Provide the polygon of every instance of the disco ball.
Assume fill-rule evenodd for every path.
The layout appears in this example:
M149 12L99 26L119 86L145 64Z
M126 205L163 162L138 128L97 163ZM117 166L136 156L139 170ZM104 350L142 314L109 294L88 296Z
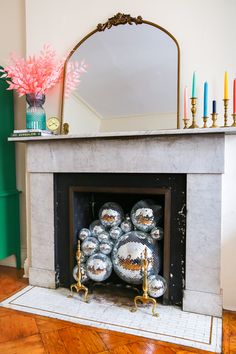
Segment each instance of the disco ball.
M105 241L101 243L100 242L99 248L100 252L107 255L110 254L113 248L113 242L109 241Z
M149 275L154 274L158 274L160 267L160 253L158 244L153 241L148 235L142 232L138 231L132 231L128 233L123 235L122 235L114 246L112 253L112 259L114 270L120 278L128 283L135 284L141 284L143 280L142 263L145 248L147 248L147 252L148 266L147 270Z
M155 227L151 230L150 235L154 240L155 240L159 241L163 239L163 228L159 227Z
M99 220L97 220L93 221L90 225L89 228L91 232L92 236L97 237L98 237L98 236L101 232L105 231L105 229L103 225L101 224Z
M81 263L85 263L87 261L88 257L82 252L80 252L80 261Z
M123 233L121 228L118 226L114 226L116 227L112 227L109 232L110 236L113 240L117 240L122 234Z
M82 228L79 233L79 236L78 236L81 241L84 241L87 237L91 236L91 232L90 230L86 228Z
M100 208L99 213L99 219L101 223L105 228L109 228L117 226L122 222L124 215L123 211L120 205L116 203L112 202L107 202Z
M131 211L131 219L134 225L137 229L142 231L147 232L151 231L160 221L162 217L162 208L160 205L156 205L154 201L148 200L141 200L134 205Z
M98 236L99 243L100 242L109 241L110 237L109 233L105 231L101 232Z
M133 225L131 221L130 222L130 218L126 218L121 224L120 226L121 230L125 233L129 233L128 232L132 231L133 227Z
M165 279L162 276L158 275L150 275L152 276L148 277L148 294L152 297L156 298L162 296L165 292L167 288L167 284Z
M100 282L101 282L107 279L111 275L112 271L112 264L110 258L104 254L100 253L96 253L90 257L89 258L87 262L87 274L89 278L95 281Z
M89 280L86 269L86 265L85 264L81 264L80 266L81 278L81 283L84 283L88 281ZM73 276L76 282L78 282L78 275L77 277L78 271L78 265L76 265L73 269Z
M85 256L90 256L94 254L98 251L99 248L99 244L98 240L94 237L88 237L83 241L81 245L81 249L82 251Z

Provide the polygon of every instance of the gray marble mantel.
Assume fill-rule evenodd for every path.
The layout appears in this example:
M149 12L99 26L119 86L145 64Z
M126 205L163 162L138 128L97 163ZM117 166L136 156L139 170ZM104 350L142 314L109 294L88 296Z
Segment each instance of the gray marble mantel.
M222 176L225 168L225 145L229 134L235 134L236 129L197 129L196 132L184 130L154 132L147 134L124 134L113 136L64 136L21 138L8 138L12 141L27 143L27 166L28 192L30 204L29 226L30 224L29 275L29 284L55 288L54 242L54 219L53 174L57 172L68 173L72 172L153 173L185 173L187 177L187 221L186 256L186 279L183 303L183 310L211 315L222 316L222 296L220 286L220 265L221 233Z

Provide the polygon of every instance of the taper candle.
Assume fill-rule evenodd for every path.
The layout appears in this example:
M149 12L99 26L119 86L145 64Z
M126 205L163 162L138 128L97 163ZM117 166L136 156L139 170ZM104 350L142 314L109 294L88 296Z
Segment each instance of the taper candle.
M208 84L206 81L204 84L204 102L203 113L203 117L207 117L208 115Z
M216 102L214 99L212 102L212 113L216 113Z
M196 72L193 73L192 86L192 98L196 98Z
M224 99L228 99L229 98L228 95L228 73L229 72L225 71L224 78Z
M184 119L188 119L187 106L187 87L185 87L184 90Z
M233 86L233 114L236 114L236 79L234 79Z

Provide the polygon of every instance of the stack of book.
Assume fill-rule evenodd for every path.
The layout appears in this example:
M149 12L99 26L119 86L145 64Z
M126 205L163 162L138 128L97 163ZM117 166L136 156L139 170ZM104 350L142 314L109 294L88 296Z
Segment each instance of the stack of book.
M12 134L10 135L13 137L26 137L43 136L51 136L53 134L52 132L47 130L33 129L25 129L21 130L14 130Z

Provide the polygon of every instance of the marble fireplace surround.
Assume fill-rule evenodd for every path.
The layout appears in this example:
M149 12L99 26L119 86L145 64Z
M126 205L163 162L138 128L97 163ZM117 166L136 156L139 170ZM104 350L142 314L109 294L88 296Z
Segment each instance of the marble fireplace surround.
M226 129L207 129L201 130L197 128L196 132L182 130L154 132L137 135L124 134L114 136L104 135L94 137L84 136L63 136L24 138L10 138L11 141L18 141L27 143L27 168L28 194L30 205L29 223L30 227L30 238L28 243L29 279L30 284L55 289L56 277L54 259L54 198L53 173L93 172L136 173L185 173L187 178L186 263L186 279L183 297L183 310L216 316L222 316L222 296L220 286L221 211L222 195L222 175L224 171Z

